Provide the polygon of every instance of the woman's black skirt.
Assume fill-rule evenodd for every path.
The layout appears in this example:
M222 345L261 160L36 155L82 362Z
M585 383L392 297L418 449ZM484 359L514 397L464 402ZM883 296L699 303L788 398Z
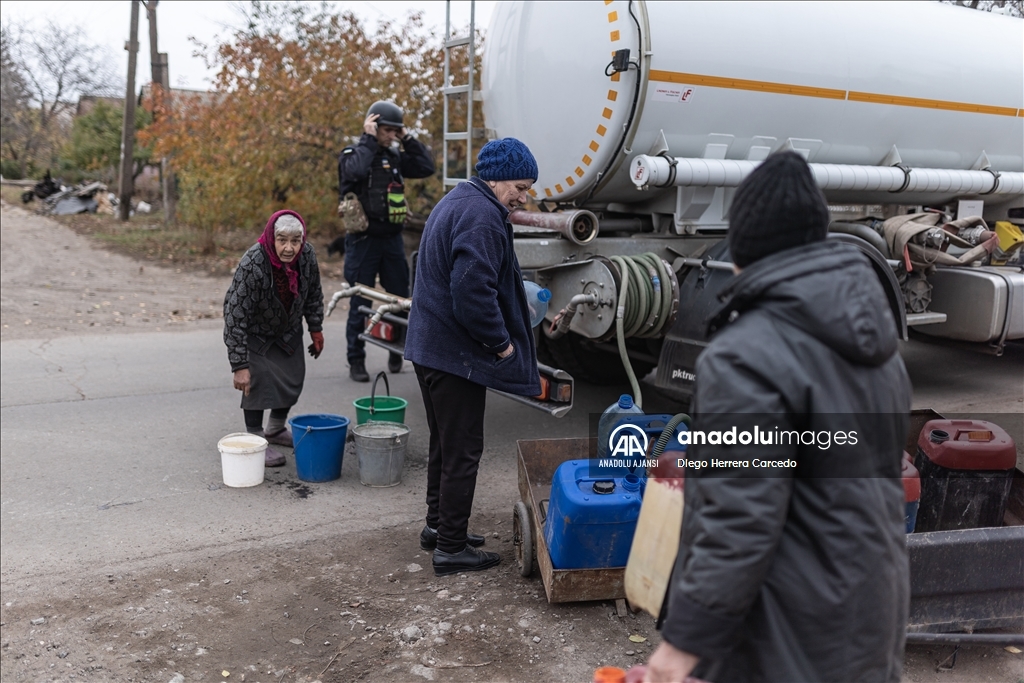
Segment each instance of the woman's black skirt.
M249 367L251 378L251 388L248 396L243 394L241 402L242 409L251 410L260 410L292 407L298 400L303 388L305 371L305 363L302 345L303 338L300 330L289 341L294 350L289 354L277 341L268 344L250 336L249 353Z

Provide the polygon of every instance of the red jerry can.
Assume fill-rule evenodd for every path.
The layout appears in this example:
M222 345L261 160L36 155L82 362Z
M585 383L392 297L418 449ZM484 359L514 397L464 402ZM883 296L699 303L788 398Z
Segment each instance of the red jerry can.
M915 463L921 478L921 499L915 530L919 532L1002 526L1005 509L1016 461L1016 447L1010 436L999 426L986 420L930 420L921 431Z

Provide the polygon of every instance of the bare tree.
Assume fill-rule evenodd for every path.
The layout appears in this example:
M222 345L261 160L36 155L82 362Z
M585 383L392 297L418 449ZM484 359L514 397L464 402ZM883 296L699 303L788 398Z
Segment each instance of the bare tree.
M29 103L29 91L14 55L17 51L17 43L21 36L16 27L8 24L0 27L0 89L3 93L0 97L0 136L6 148L9 141L17 137L19 122L23 119ZM12 147L7 156L18 162L17 150Z
M68 128L69 114L77 97L83 94L116 95L119 79L108 57L104 56L98 47L87 42L83 30L78 27L67 28L50 20L41 30L10 24L4 27L4 93L6 102L8 69L15 75L26 96L23 100L26 106L13 117L8 131L4 133L4 155L17 160L24 175L30 162L52 163Z

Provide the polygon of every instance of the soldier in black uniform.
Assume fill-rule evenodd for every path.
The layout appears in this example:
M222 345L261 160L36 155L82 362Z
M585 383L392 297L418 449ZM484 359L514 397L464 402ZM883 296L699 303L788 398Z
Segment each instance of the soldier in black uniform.
M392 102L378 101L371 106L364 122L364 133L356 144L345 148L339 156L339 186L340 198L351 192L356 194L368 220L369 227L365 232L346 235L344 276L347 282L374 286L379 273L381 285L389 293L404 297L409 296L409 273L401 233L406 215L403 178L426 178L436 171L431 151L404 130L403 111ZM346 333L348 346L347 354L351 379L360 382L369 382L369 376L365 367L365 343L358 338L366 326L366 316L358 312L359 306L372 304L363 297L352 297ZM388 363L388 370L395 374L401 370L403 361L400 355L391 353Z

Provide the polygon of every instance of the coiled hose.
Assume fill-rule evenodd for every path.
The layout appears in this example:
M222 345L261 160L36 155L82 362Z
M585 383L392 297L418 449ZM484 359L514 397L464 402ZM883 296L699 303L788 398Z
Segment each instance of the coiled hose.
M681 423L685 423L688 428L691 426L691 419L688 415L680 413L676 415L667 423L652 450L651 459L656 459L663 454L677 427Z
M616 315L616 335L620 358L629 379L636 405L642 409L642 394L626 350L625 341L628 337L649 338L661 336L671 316L673 299L670 275L664 262L654 253L649 252L634 256L613 256L609 259L618 267L621 276Z

